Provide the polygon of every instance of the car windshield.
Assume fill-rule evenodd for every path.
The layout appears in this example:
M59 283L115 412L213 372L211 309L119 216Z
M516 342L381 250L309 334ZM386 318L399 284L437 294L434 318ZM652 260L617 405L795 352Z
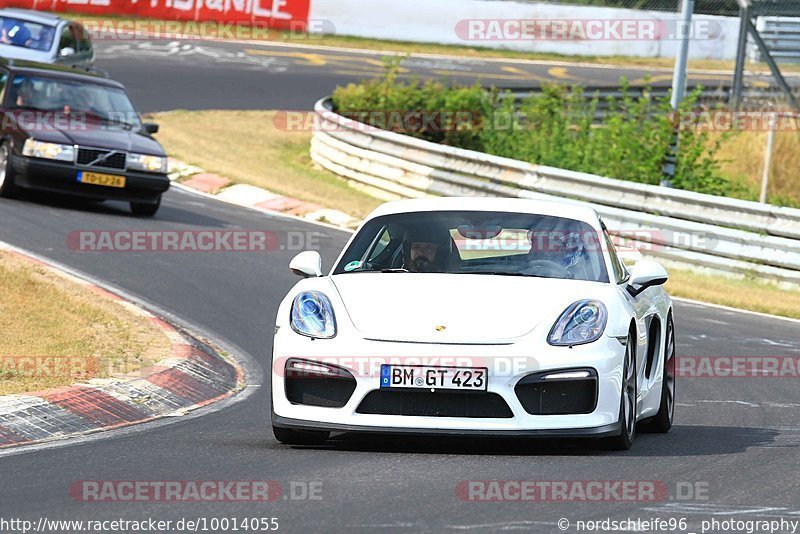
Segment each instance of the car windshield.
M0 16L0 45L4 45L15 46L40 51L49 51L52 45L55 33L55 27L21 19Z
M17 75L10 84L7 108L14 110L31 110L69 114L126 128L140 128L139 117L125 91L119 88L86 82L36 76Z
M445 211L395 214L375 218L367 223L358 233L335 268L334 274L370 272L397 273L409 272L524 276L609 282L599 233L587 223L571 219L544 215L481 211Z

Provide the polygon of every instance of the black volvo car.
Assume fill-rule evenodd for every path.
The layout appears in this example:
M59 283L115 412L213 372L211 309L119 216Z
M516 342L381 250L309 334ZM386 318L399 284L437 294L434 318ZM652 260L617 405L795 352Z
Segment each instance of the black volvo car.
M159 208L162 193L169 188L166 153L152 135L158 131L157 125L142 122L121 84L99 75L43 64L0 60L0 196L11 197L21 188L77 195L99 200L117 200L128 201L134 214L152 217Z

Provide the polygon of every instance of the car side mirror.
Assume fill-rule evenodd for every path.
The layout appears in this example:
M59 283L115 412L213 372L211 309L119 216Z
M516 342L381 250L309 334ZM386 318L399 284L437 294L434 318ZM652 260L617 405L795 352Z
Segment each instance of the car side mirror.
M288 268L294 273L305 278L312 277L322 277L321 264L321 255L316 251L304 251L295 256L291 261Z
M144 123L143 126L144 130L149 134L154 134L158 133L159 129L159 125L156 123Z
M74 48L70 47L63 47L59 52L59 57L69 57L75 55L76 52Z
M668 281L668 273L662 265L654 261L644 259L637 262L632 268L626 289L634 298L650 287L662 285Z

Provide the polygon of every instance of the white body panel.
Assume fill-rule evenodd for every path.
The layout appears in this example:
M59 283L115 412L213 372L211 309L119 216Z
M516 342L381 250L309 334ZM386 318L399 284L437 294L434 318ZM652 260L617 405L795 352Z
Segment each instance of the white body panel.
M481 431L589 429L611 425L619 421L625 342L632 322L636 329L637 419L655 416L660 406L666 326L672 302L660 286L650 288L633 298L623 284L544 278L526 278L473 274L414 273L345 273L301 280L288 294L278 309L272 371L273 415L325 428L342 427ZM369 392L379 388L380 363L400 363L488 367L489 371L488 392L500 395L514 414L511 418L475 418L356 414L356 407ZM597 371L599 387L596 408L591 414L531 415L524 410L513 389L523 376L540 371L558 371L588 367ZM325 362L350 370L356 379L356 389L343 409L290 404L284 389L284 364L289 357ZM391 213L448 210L478 210L544 214L581 220L601 232L601 224L594 211L567 205L520 200L483 198L398 201L379 207L369 218ZM569 305L584 298L602 301L608 310L607 329L597 341L572 347L548 345L547 337L555 321ZM314 339L296 333L289 324L293 298L305 291L318 291L328 296L336 317L336 336L331 339ZM648 339L652 320L659 321L658 339ZM656 347L647 377L648 346Z

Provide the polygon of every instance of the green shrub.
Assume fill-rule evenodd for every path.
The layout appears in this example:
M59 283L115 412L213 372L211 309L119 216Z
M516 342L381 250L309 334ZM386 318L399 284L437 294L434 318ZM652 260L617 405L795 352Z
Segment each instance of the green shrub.
M440 81L398 80L397 62L390 62L384 76L334 90L333 101L337 111L377 127L384 127L426 140L535 163L648 184L661 184L664 160L676 133L668 98L654 98L647 89L633 93L625 79L621 80L621 98L607 100L608 111L598 120L599 95L586 95L580 86L544 85L541 92L516 102L509 95L477 86L450 85ZM679 150L675 177L671 184L677 188L718 195L741 194L742 185L722 177L714 155L720 143L710 144L706 133L683 128L679 134ZM385 115L392 112L402 114L411 111L460 114L469 118L436 128L409 128L385 123ZM681 110L694 109L699 93L700 88L683 100Z

